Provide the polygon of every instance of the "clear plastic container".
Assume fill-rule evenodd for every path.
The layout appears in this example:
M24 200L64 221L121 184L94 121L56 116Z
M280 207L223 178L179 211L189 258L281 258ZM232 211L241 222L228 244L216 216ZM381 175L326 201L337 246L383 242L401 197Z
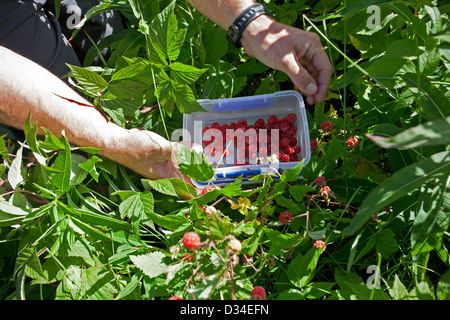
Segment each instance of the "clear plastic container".
M209 159L215 169L214 184L219 186L228 184L234 181L237 177L242 176L242 184L254 183L250 178L258 174L264 174L275 170L282 171L296 166L304 159L303 166L309 162L311 154L309 132L304 103L302 96L295 91L281 91L272 94L211 100L203 99L198 101L207 112L200 112L184 115L183 122L183 141L203 146L203 152ZM249 130L260 118L267 124L269 117L274 115L278 119L282 118L284 122L289 118L292 123L288 131L284 131L280 128L273 128L274 124L265 128L261 128L261 119L256 130ZM281 154L286 153L284 144L279 141L281 137L287 137L291 142L296 140L300 150L296 147L297 156L292 156L289 161L277 160L273 157L279 158ZM225 128L208 130L213 124L226 125L237 124L239 120L247 120L247 129L241 129ZM209 182L193 181L199 187L206 186ZM209 143L205 145L209 140L215 140ZM272 137L268 141L267 136ZM251 148L249 144L255 144ZM254 152L256 148L256 157Z

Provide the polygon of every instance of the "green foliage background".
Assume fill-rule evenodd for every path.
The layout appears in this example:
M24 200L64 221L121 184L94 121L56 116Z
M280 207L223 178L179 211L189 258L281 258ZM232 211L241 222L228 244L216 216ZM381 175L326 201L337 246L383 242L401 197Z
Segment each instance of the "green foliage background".
M449 95L450 61L449 5L431 1L296 1L264 1L278 21L318 33L333 65L334 73L329 95L324 103L308 107L310 137L319 142L308 165L296 167L277 176L257 176L258 183L245 188L239 181L190 200L184 197L196 192L179 179L147 180L119 165L96 155L97 149L71 147L64 135L59 139L47 131L45 137L36 136L36 124L26 122L26 143L21 144L3 137L0 141L1 164L0 231L0 299L166 299L174 295L189 299L248 299L254 285L265 286L269 299L448 299L450 295L449 251L450 113ZM142 127L168 137L181 126L182 114L203 110L195 100L267 93L294 88L286 75L268 68L225 42L225 32L197 12L184 1L131 0L127 1L107 1L89 10L86 19L104 10L119 10L127 17L128 28L92 47L81 67L71 66L71 78L74 86L89 97L114 122L126 128ZM184 149L180 167L181 172L205 180L211 179L213 169L206 161L199 165L189 164L187 160L196 155ZM182 234L191 230L198 232L208 246L195 254L192 262L182 258L188 251L181 243ZM332 200L323 199L314 180L323 175L334 194ZM243 248L237 264L225 245L233 237L240 239ZM380 24L371 30L367 25L369 4L380 7ZM290 210L296 218L287 227L278 221L278 213ZM373 266L379 271L380 286L371 286L368 278ZM99 65L92 65L97 53L106 47L109 53ZM319 129L322 121L332 121L333 131L325 134ZM354 149L347 148L345 140L354 135L360 140ZM323 239L328 247L322 252L312 247L316 239ZM250 199L251 206L232 209L228 200L241 204ZM214 206L216 213L207 215L200 207ZM252 264L241 263L244 254L252 259ZM303 179L296 178L303 168Z

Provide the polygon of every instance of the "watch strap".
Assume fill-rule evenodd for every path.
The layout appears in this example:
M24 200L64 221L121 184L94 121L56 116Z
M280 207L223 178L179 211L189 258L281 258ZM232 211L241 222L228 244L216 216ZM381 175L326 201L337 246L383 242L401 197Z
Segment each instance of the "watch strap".
M240 39L243 32L250 22L261 15L265 14L271 17L273 17L269 9L263 5L258 3L255 3L246 8L235 20L228 30L227 35L227 40L231 43L236 47L241 47Z

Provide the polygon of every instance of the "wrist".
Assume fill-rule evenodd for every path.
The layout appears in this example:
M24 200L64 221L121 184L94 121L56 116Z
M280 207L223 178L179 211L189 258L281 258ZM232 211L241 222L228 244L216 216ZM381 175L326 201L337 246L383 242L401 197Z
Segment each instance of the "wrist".
M241 38L241 43L245 50L250 54L251 48L251 43L256 40L258 43L263 44L265 43L270 33L271 28L275 22L272 18L266 15L261 15L252 21L243 32Z

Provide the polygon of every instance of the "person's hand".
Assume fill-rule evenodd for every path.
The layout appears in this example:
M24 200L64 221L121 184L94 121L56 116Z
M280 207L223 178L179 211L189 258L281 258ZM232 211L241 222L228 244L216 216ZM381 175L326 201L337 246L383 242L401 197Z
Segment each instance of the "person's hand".
M285 72L297 88L306 95L308 104L318 103L323 101L329 88L332 69L330 62L325 52L317 34L282 24L273 20L266 16L262 15L251 22L244 31L241 38L241 43L248 54L257 59L271 68Z
M126 130L121 128L118 130L111 131L111 144L104 153L105 156L125 166L146 178L153 180L167 178L178 178L183 180L192 185L191 179L181 174L179 171L176 159L178 152L178 143L169 142L167 139L151 131L140 129L134 129Z

